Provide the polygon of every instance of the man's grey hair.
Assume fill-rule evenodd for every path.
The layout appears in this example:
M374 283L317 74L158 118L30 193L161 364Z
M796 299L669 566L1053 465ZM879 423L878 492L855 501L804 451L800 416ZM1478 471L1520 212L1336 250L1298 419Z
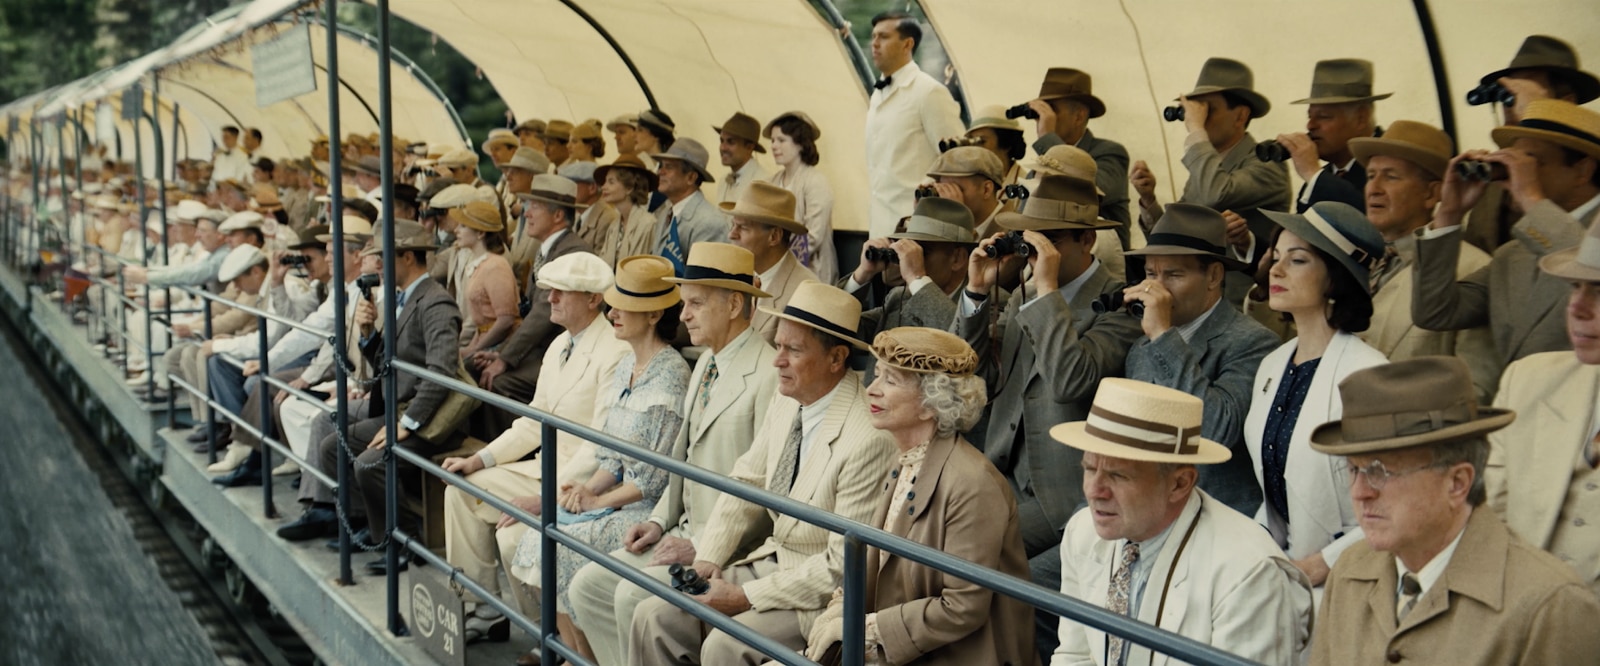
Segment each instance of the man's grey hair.
M1484 475L1490 448L1487 439L1480 437L1432 444L1429 448L1435 465L1447 467L1462 463L1470 463L1474 472L1474 479L1467 498L1469 506L1478 507L1484 504L1487 496Z
M974 375L954 376L941 373L927 373L921 375L920 386L923 396L923 406L934 413L936 432L936 437L946 437L969 430L977 423L987 402L986 384L983 378Z

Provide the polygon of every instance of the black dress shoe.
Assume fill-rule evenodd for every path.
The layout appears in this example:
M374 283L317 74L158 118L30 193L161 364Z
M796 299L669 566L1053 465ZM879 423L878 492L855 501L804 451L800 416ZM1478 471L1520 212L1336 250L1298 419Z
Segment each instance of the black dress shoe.
M163 402L167 400L169 395L167 391L158 387L152 391L138 395L141 400L152 403Z
M252 452L241 465L230 473L219 477L213 478L211 482L226 488L246 486L260 486L264 481L264 476L261 464L260 452Z
M337 516L332 508L313 506L305 511L298 519L279 528L276 533L279 537L289 541L305 541L337 534Z
M191 444L202 444L208 442L207 428L203 425L197 425L190 434L186 436L185 441Z
M383 576L387 575L387 558L384 556L370 562L366 565L366 569L369 574L376 576ZM398 572L404 572L408 570L410 561L412 560L412 552L408 549L402 549L398 556Z
M353 550L360 550L376 548L376 544L372 541L370 533L366 528L361 528L351 535L351 541ZM328 550L337 552L339 548L339 539L336 537L324 543Z

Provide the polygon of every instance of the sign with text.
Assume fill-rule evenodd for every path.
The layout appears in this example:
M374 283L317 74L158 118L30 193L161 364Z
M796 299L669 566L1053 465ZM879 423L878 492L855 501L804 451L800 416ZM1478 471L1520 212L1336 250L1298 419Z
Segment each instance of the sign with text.
M121 119L136 123L140 119L143 109L144 95L141 85L134 84L124 90L121 97Z
M410 629L429 654L440 664L448 666L465 666L464 621L464 603L461 596L442 574L430 568L414 568L410 578L413 583L410 600L411 618Z
M275 39L252 46L252 72L256 86L257 106L262 107L318 90L313 66L311 38L308 25L302 24L281 32Z

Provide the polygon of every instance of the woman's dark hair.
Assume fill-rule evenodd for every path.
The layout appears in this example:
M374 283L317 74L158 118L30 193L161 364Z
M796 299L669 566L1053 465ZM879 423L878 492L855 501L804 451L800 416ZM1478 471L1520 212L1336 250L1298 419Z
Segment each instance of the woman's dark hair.
M1362 284L1332 256L1313 244L1311 248L1328 269L1329 285L1325 298L1333 300L1332 311L1328 318L1328 324L1338 330L1350 333L1365 332L1370 326L1370 321L1374 311L1368 286ZM1255 274L1255 286L1250 293L1250 298L1265 302L1269 293L1268 285L1272 262L1269 261L1259 266ZM1273 230L1266 252L1271 253L1283 231L1281 227ZM1289 313L1281 313L1281 319L1286 322L1292 319Z
M249 234L254 240L254 245L259 248L265 246L265 237L263 232L257 228L246 228L240 230Z
M1023 159L1026 155L1027 145L1022 131L999 128L992 128L997 138L997 143L1008 155L1013 162Z
M642 122L638 124L640 129L649 133L655 137L660 145L662 151L669 149L675 140L675 136L673 132L664 128L655 126L654 124ZM663 122L669 125L675 125L674 121L664 112L657 110L650 111Z
M644 172L630 168L616 168L609 171L607 175L615 175L620 183L627 191L628 200L635 206L641 206L647 203L651 194L650 179Z
M505 236L504 232L497 231L495 232L485 232L482 234L485 247L490 253L501 254L505 252L506 248Z
M805 165L816 166L820 160L820 154L815 144L817 137L815 131L806 123L794 116L786 116L773 123L772 127L780 130L798 146L800 159ZM767 136L771 139L770 127Z
M285 209L279 208L268 213L277 221L277 223L286 227L289 225L289 219Z
M681 301L661 311L662 315L654 327L654 333L661 340L670 343L677 337L681 313L683 308Z
M597 159L605 157L605 144L603 140L597 137L580 139L580 141L589 147L594 158Z

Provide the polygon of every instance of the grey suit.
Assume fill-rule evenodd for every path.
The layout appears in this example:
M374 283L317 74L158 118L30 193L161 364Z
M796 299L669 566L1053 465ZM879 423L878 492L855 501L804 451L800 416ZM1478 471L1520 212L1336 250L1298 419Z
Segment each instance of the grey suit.
M499 350L500 358L507 363L507 371L493 380L493 392L524 402L531 401L540 370L545 348L564 330L550 321L549 290L536 287L537 268L550 261L573 252L593 252L588 243L569 229L558 237L542 260L535 259L535 269L531 271L522 291L530 300L530 307L522 322L507 338ZM496 433L508 427L515 417L493 408L492 413L505 417L498 419Z
M1112 140L1099 138L1086 128L1083 138L1075 145L1089 154L1097 162L1096 185L1103 193L1100 205L1100 217L1120 223L1116 230L1124 250L1129 250L1131 237L1128 187L1129 156L1124 146ZM1033 145L1035 152L1041 156L1052 147L1065 144L1065 140L1053 133L1047 133L1036 140Z
M851 294L862 304L862 314L857 337L870 343L878 332L904 326L928 327L943 330L948 328L957 313L956 302L963 290L959 288L954 296L946 294L935 284L930 284L913 295L905 285L886 289L879 275L870 282ZM839 288L846 289L851 277L846 276L838 281Z
M1228 446L1234 456L1224 464L1201 466L1199 484L1207 493L1245 515L1253 515L1263 499L1244 440L1242 427L1251 402L1255 374L1263 358L1281 344L1277 335L1225 302L1219 302L1186 343L1174 328L1153 341L1141 336L1127 356L1127 377L1183 391L1204 400L1203 437Z
M695 191L684 203L682 214L678 215L679 239L681 250L686 255L695 243L704 242L728 243L731 224L731 218L706 199L699 191ZM654 211L659 223L654 249L657 254L664 254L671 232L671 222L674 206L669 203Z

